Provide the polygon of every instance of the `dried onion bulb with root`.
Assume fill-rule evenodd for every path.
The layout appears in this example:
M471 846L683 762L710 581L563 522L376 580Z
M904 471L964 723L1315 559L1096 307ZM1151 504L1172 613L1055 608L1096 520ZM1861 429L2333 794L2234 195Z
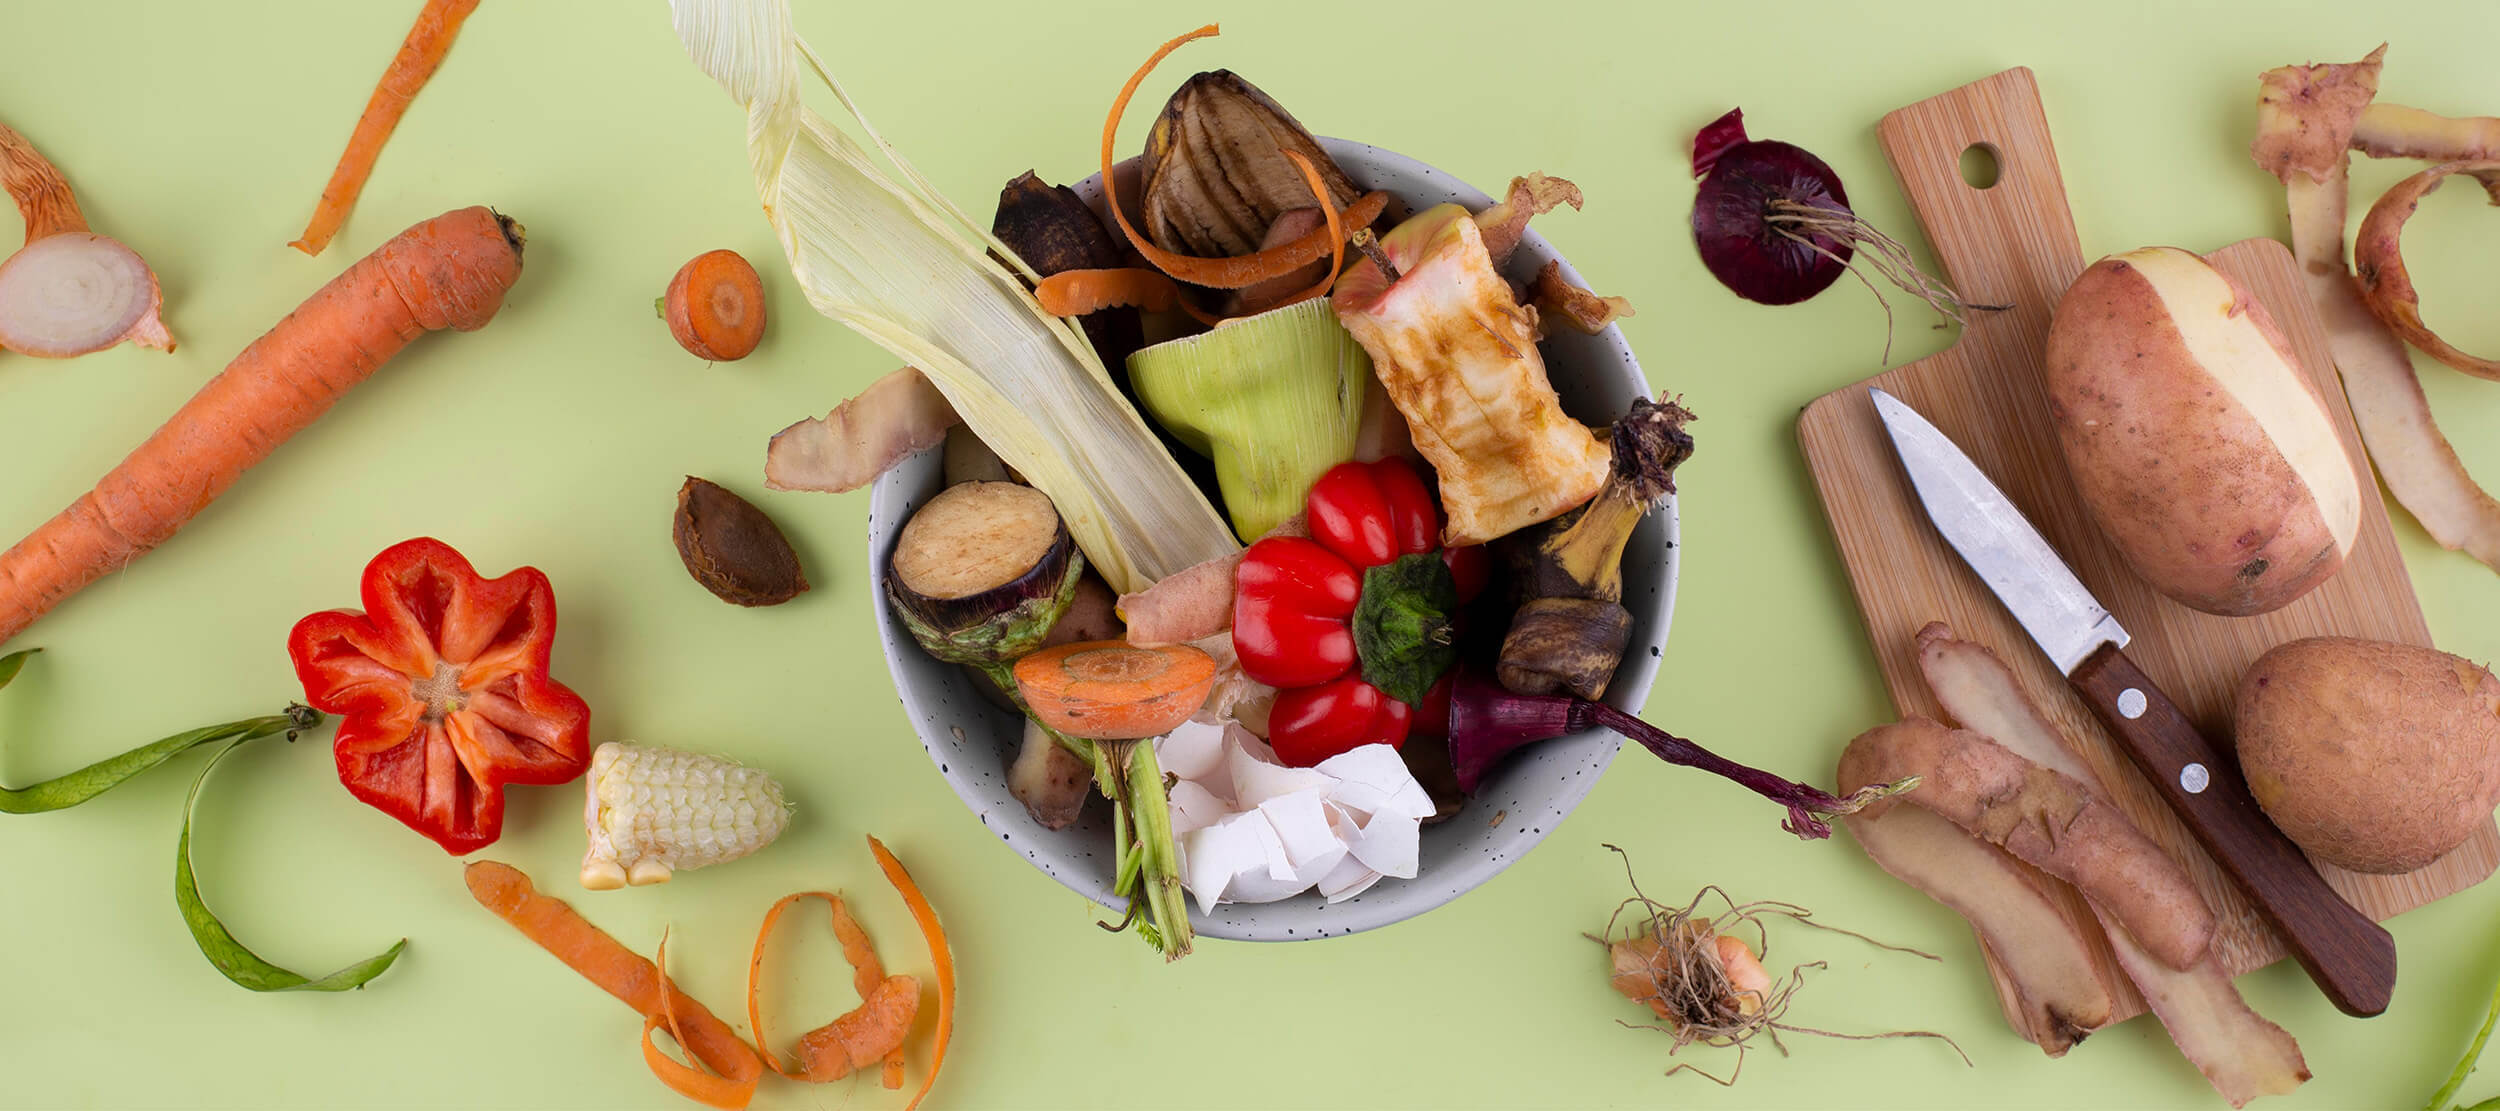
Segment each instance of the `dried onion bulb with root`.
M37 357L68 358L128 342L171 351L175 343L160 319L162 296L156 277L138 254L114 239L90 231L63 176L21 134L0 123L0 182L19 206L26 225L24 246L0 264L0 347Z

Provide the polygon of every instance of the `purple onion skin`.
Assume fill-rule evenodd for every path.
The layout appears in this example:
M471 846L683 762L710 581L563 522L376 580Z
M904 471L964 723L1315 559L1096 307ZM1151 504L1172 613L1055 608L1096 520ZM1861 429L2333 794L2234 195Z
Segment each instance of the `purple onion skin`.
M1724 759L1687 740L1668 733L1616 707L1565 696L1516 695L1472 671L1461 674L1452 691L1448 741L1453 768L1461 790L1472 797L1487 774L1509 754L1526 745L1602 726L1628 737L1668 763L1700 769L1725 778L1786 807L1789 815L1781 828L1805 840L1827 839L1832 831L1817 814L1836 812L1843 802L1828 792Z
M1772 200L1848 212L1847 196L1836 173L1818 157L1789 143L1753 139L1718 152L1698 190L1692 217L1696 247L1709 272L1739 296L1768 305L1796 304L1814 296L1837 281L1854 249L1845 242L1818 235L1812 238L1836 260L1778 233L1766 218Z

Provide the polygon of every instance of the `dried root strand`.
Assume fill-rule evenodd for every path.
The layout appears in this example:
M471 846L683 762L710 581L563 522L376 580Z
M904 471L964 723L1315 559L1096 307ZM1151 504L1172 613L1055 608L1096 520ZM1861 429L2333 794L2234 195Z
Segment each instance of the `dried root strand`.
M1808 971L1826 968L1824 961L1795 965L1784 975L1773 979L1756 969L1749 978L1734 972L1721 957L1718 939L1751 933L1751 951L1763 958L1771 953L1766 919L1778 918L1855 938L1884 949L1940 961L1935 954L1887 943L1815 920L1806 907L1770 899L1739 903L1717 885L1705 886L1683 905L1661 903L1642 892L1625 851L1610 843L1603 847L1624 857L1630 896L1617 906L1602 935L1586 935L1608 948L1613 961L1613 985L1626 996L1649 1007L1660 1023L1617 1022L1626 1028L1658 1030L1673 1039L1670 1056L1695 1043L1738 1051L1734 1067L1723 1077L1685 1061L1673 1065L1664 1075L1690 1071L1725 1087L1739 1078L1750 1041L1762 1036L1784 1057L1783 1032L1853 1040L1917 1037L1943 1040L1969 1065L1970 1059L1950 1037L1930 1030L1851 1034L1792 1024L1784 1020ZM1738 981L1754 977L1764 986L1745 988ZM1716 910L1705 915L1702 908L1715 900Z
M1865 270L1923 302L1952 324L1967 326L1972 311L2004 311L2012 306L1972 303L1944 281L1922 271L1909 247L1843 208L1807 204L1783 199L1772 199L1765 220L1775 232L1844 267L1873 293L1885 312L1888 327L1883 359L1889 363L1894 317L1888 300ZM1845 245L1853 250L1846 258L1825 244Z

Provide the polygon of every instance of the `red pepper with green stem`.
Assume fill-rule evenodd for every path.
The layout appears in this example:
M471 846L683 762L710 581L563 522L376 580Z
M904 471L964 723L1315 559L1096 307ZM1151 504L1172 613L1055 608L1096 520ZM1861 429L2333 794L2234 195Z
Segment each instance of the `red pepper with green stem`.
M1403 745L1418 708L1457 659L1454 618L1459 605L1482 588L1490 571L1480 548L1438 549L1441 513L1412 463L1396 459L1339 465L1316 481L1305 502L1311 538L1268 538L1250 546L1237 572L1233 633L1235 650L1245 675L1280 690L1270 717L1270 741L1283 763L1302 767L1365 744Z

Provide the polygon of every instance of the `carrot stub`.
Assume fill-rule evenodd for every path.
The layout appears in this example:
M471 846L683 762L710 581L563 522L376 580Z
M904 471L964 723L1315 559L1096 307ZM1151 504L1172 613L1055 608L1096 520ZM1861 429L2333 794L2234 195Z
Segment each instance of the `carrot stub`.
M245 350L90 491L0 556L0 642L13 637L66 597L108 573L119 570L172 535L251 467L310 424L418 335L438 329L476 330L493 318L521 269L524 234L520 225L479 206L450 212L411 227L345 271Z
M881 869L911 911L931 952L938 993L932 1056L922 1084L906 1105L906 1111L915 1110L936 1083L951 1035L956 992L955 968L949 942L936 912L902 864L873 834L866 839ZM897 1075L898 1067L890 1058L886 1069L889 1076Z
M1034 715L1045 725L1075 737L1102 740L1130 740L1159 736L1177 727L1201 707L1210 692L1216 668L1210 655L1187 644L1151 648L1135 647L1122 640L1069 643L1024 656L1013 668L1018 687Z
M1219 34L1218 25L1210 24L1165 42L1125 83L1106 118L1100 152L1101 178L1106 190L1106 204L1131 245L1157 268L1185 283L1219 289L1239 289L1288 274L1341 248L1340 225L1335 221L1288 243L1246 255L1221 258L1202 258L1170 252L1154 244L1131 224L1115 188L1114 159L1117 129L1126 109L1141 83L1166 56L1190 41ZM1389 196L1377 190L1357 199L1346 214L1343 226L1367 227L1383 213Z
M681 1046L715 1074L703 1080L727 1080L728 1086L694 1085L719 1094L741 1085L750 1097L763 1066L754 1053L726 1024L668 980L657 967L584 919L565 902L537 892L527 876L511 866L495 861L477 861L468 865L463 875L474 899L583 976L645 1017L644 1042L646 1059L663 1082L692 1097L713 1102L679 1084L687 1077L663 1068L660 1061L690 1074L695 1070L667 1058L650 1042L649 1031L665 1023ZM744 1107L745 1099L713 1106Z
M301 238L289 244L308 255L319 255L339 229L368 179L380 152L413 99L445 57L463 22L476 7L479 0L428 0L374 90Z
M734 251L723 249L706 252L689 261L674 275L660 303L661 312L677 342L689 352L708 361L735 361L751 353L760 342L766 325L762 281L752 266Z

